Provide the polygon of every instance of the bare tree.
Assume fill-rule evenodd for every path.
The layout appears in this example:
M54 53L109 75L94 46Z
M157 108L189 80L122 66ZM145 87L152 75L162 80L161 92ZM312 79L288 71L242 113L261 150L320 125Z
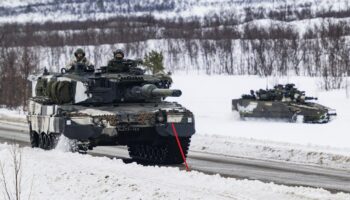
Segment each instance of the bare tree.
M22 90L21 91L23 110L26 110L27 101L29 97L31 94L30 93L31 85L28 79L29 75L35 70L37 69L38 59L36 55L31 49L27 47L23 47L21 61L19 67L21 75L22 78L21 78L20 82Z
M2 188L3 198L5 200L18 200L22 199L23 195L23 184L22 180L23 176L23 167L22 154L23 156L22 150L17 146L19 145L12 145L9 150L10 150L10 162L2 163L0 160L0 180ZM33 182L31 182L31 185L28 191L29 192L27 198L30 199L32 190Z

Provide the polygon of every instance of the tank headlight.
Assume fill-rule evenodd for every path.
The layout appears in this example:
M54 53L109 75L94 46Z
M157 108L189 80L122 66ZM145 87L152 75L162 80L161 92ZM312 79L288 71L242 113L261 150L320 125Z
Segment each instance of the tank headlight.
M161 123L165 121L165 120L164 116L160 114L160 115L157 116L157 121Z
M165 123L167 121L166 114L164 111L159 110L159 111L156 115L156 121L159 123Z
M193 121L192 117L188 117L188 123L193 123Z
M66 125L71 125L72 124L71 120L66 120Z

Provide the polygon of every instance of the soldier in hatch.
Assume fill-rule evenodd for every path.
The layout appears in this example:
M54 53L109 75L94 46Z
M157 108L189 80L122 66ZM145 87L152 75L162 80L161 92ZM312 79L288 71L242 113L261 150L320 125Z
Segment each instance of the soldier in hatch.
M92 70L94 70L94 65L85 57L85 53L83 49L79 48L74 52L75 59L74 59L67 65L66 69L70 72L74 71L75 69L75 67L82 66L83 66L83 70L82 68L81 71Z
M299 101L300 98L304 98L301 96L305 96L302 94L304 93L298 90L298 89L294 87L296 85L294 84L286 84L285 87L285 93L284 97L282 101Z
M270 96L267 90L260 89L260 90L256 92L257 99L260 100L266 101L270 99Z
M132 68L136 68L138 63L142 61L136 60L134 60L124 59L124 53L121 49L117 49L117 50L113 52L114 58L109 61L107 66L107 70L108 72L117 73L130 72L131 67Z
M244 99L249 99L254 100L258 98L256 96L254 90L250 90L250 94L243 94L242 97Z
M285 92L284 86L280 84L279 84L275 86L274 87L273 91L274 95L274 100L281 101L283 99Z

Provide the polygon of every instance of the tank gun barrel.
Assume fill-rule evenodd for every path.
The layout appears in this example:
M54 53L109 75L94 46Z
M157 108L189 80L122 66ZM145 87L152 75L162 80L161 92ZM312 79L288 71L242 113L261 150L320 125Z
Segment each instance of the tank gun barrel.
M173 89L161 89L152 84L147 84L143 86L142 87L136 86L131 89L131 95L135 97L138 96L142 96L147 98L160 97L178 97L182 95L182 91L181 90Z
M181 90L173 89L175 90L171 89L154 89L151 94L152 96L157 97L165 97L169 96L174 97L178 97L182 95L182 91Z
M316 97L305 97L305 100L318 100L318 98Z

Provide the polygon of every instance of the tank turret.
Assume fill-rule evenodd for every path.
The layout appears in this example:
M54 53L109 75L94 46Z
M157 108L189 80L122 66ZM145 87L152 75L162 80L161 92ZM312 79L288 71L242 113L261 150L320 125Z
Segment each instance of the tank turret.
M49 104L86 104L84 105L107 104L125 102L159 102L163 100L167 97L178 97L182 94L181 90L169 89L172 83L171 77L165 76L146 75L139 70L134 69L128 73L109 73L105 71L103 73L99 72L95 73L81 67L77 66L68 73L63 69L61 74L47 74L47 73L37 77L33 99L45 101Z

